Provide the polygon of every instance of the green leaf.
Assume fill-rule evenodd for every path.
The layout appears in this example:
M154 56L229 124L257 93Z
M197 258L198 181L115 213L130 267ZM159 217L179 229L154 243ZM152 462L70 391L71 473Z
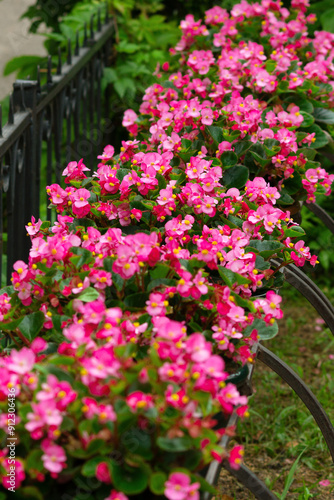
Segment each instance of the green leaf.
M235 154L236 154L238 158L241 156L243 156L246 152L253 144L251 141L244 140L238 142L233 145Z
M267 325L264 320L260 319L261 318L256 318L252 324L246 328L244 334L246 338L252 331L252 330L256 329L261 340L268 340L273 338L277 335L278 331L278 326L276 322L272 325Z
M19 325L19 329L24 336L30 341L34 340L38 335L43 326L45 319L43 312L39 311L28 315L24 317L22 321Z
M292 227L285 230L284 233L285 237L300 237L306 234L303 228L299 226L292 226Z
M147 469L142 465L138 467L131 467L126 464L118 464L113 461L112 464L112 471L113 485L115 489L122 492L127 495L136 495L146 490L148 483L148 479L149 477Z
M285 482L285 486L280 498L280 500L284 500L287 496L289 490L294 480L294 475L297 468L299 462L302 456L307 448L305 448L299 455L289 471L287 478ZM333 29L334 27L334 21L333 23ZM334 8L333 11L334 13ZM333 31L334 33L334 28Z
M37 67L39 65L45 60L45 57L24 55L16 57L7 62L3 71L3 75L6 76L12 73L20 70L21 71L31 66Z
M125 306L134 309L140 309L146 307L146 302L149 298L149 293L145 292L138 292L140 293L133 294L126 297L124 301Z
M81 301L86 302L91 302L98 299L99 295L99 293L96 289L91 287L88 287L78 294L78 297Z
M334 33L334 9L328 9L330 10L325 9L327 10L321 15L320 20L322 25L322 29L329 32Z
M166 278L166 277L170 271L170 267L165 264L159 263L152 269L154 270L150 271L150 276L152 280L155 280L161 278Z
M165 490L165 483L167 480L167 475L163 472L155 472L150 476L149 483L150 490L156 495L163 495Z
M84 265L90 262L93 258L92 252L84 248L78 247L71 247L70 250L74 255L80 256L80 260L75 260L75 263L76 267L80 268Z
M51 358L50 362L51 362L56 365L64 365L68 366L72 365L75 361L73 357L62 355L58 355L58 356Z
M266 259L270 257L271 255L276 254L280 249L285 248L283 244L277 241L272 241L250 240L249 245L249 247L256 249L263 258Z
M26 470L34 469L35 470L42 471L44 467L43 462L41 458L44 452L40 449L33 449L28 455L26 459Z
M186 451L192 448L192 444L191 440L187 437L169 438L160 436L157 440L157 444L160 449L170 452L181 452Z
M146 460L151 460L153 457L151 436L139 428L133 427L126 431L121 434L120 440L122 445L130 454L134 454L142 456Z
M266 167L272 161L269 159L261 157L258 153L254 151L250 151L251 154L257 163L262 167Z
M150 282L147 287L147 291L149 292L158 287L162 285L167 286L176 286L177 283L175 279L159 278Z
M258 270L265 270L270 268L271 267L269 262L265 261L263 257L257 254L255 264L255 268Z
M233 284L237 283L238 285L249 284L251 281L237 273L236 273L225 267L218 265L218 270L219 274L226 284L231 288Z
M316 122L318 122L328 124L334 124L334 112L328 109L322 108L315 108L313 114L314 117Z
M122 181L124 177L130 173L131 171L129 169L123 168L119 168L116 173L116 176L119 181Z
M301 110L300 113L303 117L304 119L301 125L304 127L308 127L312 125L314 122L314 117L310 114L306 112Z
M278 201L279 206L284 205L291 205L294 203L294 199L290 196L285 188L283 188L280 192L280 197Z
M234 187L240 189L245 185L249 177L249 172L248 168L242 165L235 165L227 170L224 174L223 178L223 182L227 189Z
M307 159L312 160L314 159L317 153L314 149L310 148L300 148L302 149L298 149L298 153L301 154L303 154Z
M20 498L24 499L39 500L44 500L45 497L43 495L36 486L25 486L21 488L20 489ZM8 498L8 496L4 498Z
M224 152L223 152L220 158L220 159L222 163L223 167L227 167L234 166L237 162L238 159L237 154L231 151L226 151Z
M222 128L217 126L211 125L212 126L207 126L206 128L211 136L218 144L222 142L224 139L223 134L223 130Z
M301 175L296 172L295 171L293 178L288 178L285 182L284 180L285 191L290 195L292 195L298 192L303 187L302 184Z

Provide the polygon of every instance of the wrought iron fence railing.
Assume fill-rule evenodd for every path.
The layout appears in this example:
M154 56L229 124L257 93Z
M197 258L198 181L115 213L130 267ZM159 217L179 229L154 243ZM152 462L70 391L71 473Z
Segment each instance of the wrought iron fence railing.
M60 183L62 170L68 162L84 157L87 165L91 167L103 144L105 135L109 133L112 127L111 121L108 116L108 94L102 94L101 87L103 67L111 61L114 28L106 13L103 23L99 12L96 20L91 19L90 27L85 26L83 41L79 44L79 36L73 48L69 40L66 60L64 64L59 51L57 67L53 68L50 56L46 70L47 82L41 87L39 70L37 80L16 80L10 100L8 123L2 127L0 118L0 274L2 278L2 285L9 281L13 264L17 259L27 260L30 242L26 235L25 226L32 216L38 218L42 209L42 216L50 218L46 196L39 196L42 188L55 182Z

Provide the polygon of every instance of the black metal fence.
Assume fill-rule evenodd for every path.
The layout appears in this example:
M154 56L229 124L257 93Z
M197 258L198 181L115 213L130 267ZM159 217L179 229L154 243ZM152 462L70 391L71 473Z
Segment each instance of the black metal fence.
M14 89L10 99L8 123L2 128L0 120L0 276L3 276L1 285L9 282L13 264L18 259L27 260L30 242L26 235L25 226L32 216L38 219L41 211L43 217L52 217L47 207L47 196L40 196L41 188L55 182L60 183L62 171L69 161L85 158L86 165L91 167L105 140L112 127L108 114L108 94L101 91L103 67L109 64L112 53L114 27L106 14L102 22L100 12L96 18L92 17L89 28L85 26L83 40L80 44L78 35L75 44L68 43L67 59L64 64L59 51L57 67L53 67L49 56L46 72L46 83L41 86L39 69L37 81L17 80L14 84Z

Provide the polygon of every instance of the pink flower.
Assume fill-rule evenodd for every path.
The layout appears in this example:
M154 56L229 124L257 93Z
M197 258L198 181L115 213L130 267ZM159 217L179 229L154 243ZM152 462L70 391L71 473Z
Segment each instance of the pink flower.
M199 363L201 363L205 361L211 356L212 344L206 341L204 336L199 333L194 333L187 338L186 345L186 351L190 356L192 361Z
M140 391L136 391L127 396L126 401L132 412L136 413L139 410L146 410L154 406L153 401L153 396L149 394L146 394Z
M24 346L20 351L12 350L10 356L5 359L6 365L8 369L16 373L20 374L24 374L28 372L33 368L36 358L35 353L30 349Z
M131 109L129 109L125 111L123 119L122 124L124 127L129 127L135 123L138 117L136 113Z
M331 485L331 481L327 479L325 480L319 481L319 486L326 487L330 486Z
M243 459L244 451L243 446L239 445L236 445L230 452L228 460L231 467L232 468L236 470L239 469Z
M59 473L65 468L66 456L64 449L60 446L53 444L50 440L45 440L41 442L41 447L44 452L41 458L42 458L44 467L49 471L53 473Z
M87 189L83 188L79 188L81 189L77 189L74 193L70 195L70 199L72 203L72 208L74 215L78 216L79 217L83 217L89 213L90 211L90 206L88 201L87 201L90 197L91 194Z
M106 462L102 462L97 465L95 475L98 480L107 484L111 483L111 477L108 464Z
M191 480L189 476L181 472L175 472L171 473L168 479L165 484L165 489L164 494L168 500L199 500L199 493L200 483L195 483L191 484Z

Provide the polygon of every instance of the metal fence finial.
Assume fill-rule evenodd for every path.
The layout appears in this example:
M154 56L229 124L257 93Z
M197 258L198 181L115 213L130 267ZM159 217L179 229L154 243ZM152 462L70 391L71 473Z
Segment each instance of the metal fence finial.
M58 50L58 54L57 71L57 75L61 75L62 69L62 65L61 52L61 48L59 45Z
M67 64L70 65L72 64L72 43L70 39L68 39L67 50Z
M48 56L47 74L47 84L52 84L52 61L51 56Z
M23 84L21 81L20 88L21 105L21 106L24 111L26 111L26 107L25 100Z
M10 94L9 106L8 121L9 124L12 125L14 124L14 107L13 94Z
M85 21L84 28L84 32L83 47L86 47L87 45L88 38L87 33L87 24Z
M90 19L90 36L91 40L94 40L94 15L92 15Z
M99 7L98 11L97 24L97 29L100 33L102 27L101 24L101 10Z
M79 31L77 31L76 34L76 40L74 53L76 57L77 55L78 57L80 49L79 38Z

